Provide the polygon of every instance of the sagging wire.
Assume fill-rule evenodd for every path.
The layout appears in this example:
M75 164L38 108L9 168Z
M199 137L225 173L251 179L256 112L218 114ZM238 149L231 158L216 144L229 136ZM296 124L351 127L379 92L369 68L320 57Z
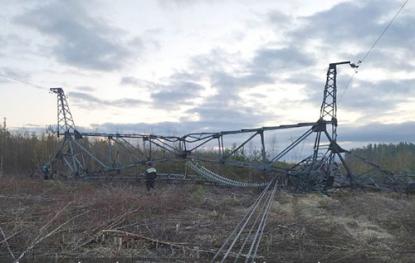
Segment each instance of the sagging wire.
M386 26L382 31L380 34L372 44L363 57L356 63L356 67L354 67L354 72L347 82L345 86L342 90L342 92L339 97L342 97L348 88L351 86L354 79L357 74L358 74L361 64L365 61L376 46L395 21L396 19L407 4L410 0L405 0Z

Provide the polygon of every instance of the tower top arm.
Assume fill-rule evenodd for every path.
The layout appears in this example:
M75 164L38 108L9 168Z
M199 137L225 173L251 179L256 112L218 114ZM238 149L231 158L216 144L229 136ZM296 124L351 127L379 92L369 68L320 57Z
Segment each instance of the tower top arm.
M50 92L57 94L57 136L73 133L76 131L76 127L70 110L66 95L65 94L63 88L59 87L55 87L57 88L50 88Z

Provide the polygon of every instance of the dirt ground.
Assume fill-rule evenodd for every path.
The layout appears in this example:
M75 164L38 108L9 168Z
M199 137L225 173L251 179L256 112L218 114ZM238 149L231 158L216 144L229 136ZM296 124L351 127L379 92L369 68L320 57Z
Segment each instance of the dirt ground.
M155 192L147 193L143 184L46 181L1 177L0 185L0 262L12 262L14 258L24 262L208 262L242 217L259 192L255 190L246 190L187 184L181 185L157 184ZM295 194L284 192L278 193L274 201L264 237L260 247L261 262L415 262L415 197L393 193L380 193L342 190L332 193L328 196L317 193Z

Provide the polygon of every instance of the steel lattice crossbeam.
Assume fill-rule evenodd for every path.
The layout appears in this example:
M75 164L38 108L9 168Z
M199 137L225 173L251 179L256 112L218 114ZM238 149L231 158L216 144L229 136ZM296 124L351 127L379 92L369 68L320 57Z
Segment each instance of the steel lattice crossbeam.
M119 173L124 170L144 165L148 161L162 162L178 160L189 160L196 162L214 163L225 165L249 168L258 170L273 174L286 176L300 188L304 185L314 184L324 189L332 186L335 179L343 177L342 182L353 186L353 179L352 174L346 163L342 154L348 152L337 144L337 88L336 84L337 66L342 65L349 65L354 68L358 66L346 61L329 64L320 112L320 116L316 122L306 122L293 124L227 131L191 133L180 136L167 136L154 134L126 133L79 132L76 127L63 88L54 88L50 90L57 95L57 136L63 136L62 143L53 157L47 164L55 171L59 168L63 173L66 166L68 176L83 177L115 171ZM306 128L308 129L283 149L270 157L264 140L268 132L291 129ZM280 168L277 164L290 152L312 135L315 136L313 150L309 157L286 168ZM238 160L237 155L249 142L260 139L260 159L255 161L243 160ZM107 156L98 155L93 151L88 139L96 138L105 139L107 147ZM194 163L190 167L202 176L213 178L235 185L244 185L244 183L232 182L214 173L210 173ZM203 149L209 144L216 144L214 156L200 156L194 153ZM232 136L243 136L247 137L230 149L226 147L228 138ZM91 162L95 163L91 169ZM138 147L140 142L143 147ZM57 165L59 161L61 166Z

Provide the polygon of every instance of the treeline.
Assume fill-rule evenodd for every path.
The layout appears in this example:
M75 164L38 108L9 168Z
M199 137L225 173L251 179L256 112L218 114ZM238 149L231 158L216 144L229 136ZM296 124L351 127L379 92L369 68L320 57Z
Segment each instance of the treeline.
M50 133L44 133L39 135L25 131L11 133L3 127L0 131L0 172L7 174L29 174L34 172L39 166L42 163L49 159L54 153L58 144L57 137Z
M351 152L381 166L383 168L395 172L402 172L415 173L415 144L411 143L404 142L397 144L370 144L364 147L351 150ZM350 155L346 155L346 159L352 168L357 172L365 170L368 167L364 163Z

